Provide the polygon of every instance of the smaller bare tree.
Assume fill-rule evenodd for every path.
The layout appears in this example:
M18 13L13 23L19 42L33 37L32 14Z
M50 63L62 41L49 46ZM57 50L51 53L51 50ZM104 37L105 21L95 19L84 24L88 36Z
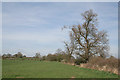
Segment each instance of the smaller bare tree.
M72 56L74 53L74 51L76 47L74 40L75 40L73 36L73 33L71 31L69 35L70 39L70 42L66 42L64 41L65 46L66 50L66 52L68 55L69 61L71 61L71 58L74 56Z
M41 57L40 53L36 53L35 56L35 58L41 58Z

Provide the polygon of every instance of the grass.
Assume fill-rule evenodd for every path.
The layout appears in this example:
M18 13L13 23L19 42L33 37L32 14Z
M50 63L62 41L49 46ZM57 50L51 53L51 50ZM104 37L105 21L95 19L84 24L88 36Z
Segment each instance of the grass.
M0 79L2 79L2 64L1 66L2 62L2 59L0 57Z
M102 71L93 70L84 68L82 68L75 66L65 64L58 62L54 62L42 61L26 60L3 60L2 66L3 64L2 71L3 69L2 73L2 77L5 78L69 78L73 77L78 78L118 78L118 75Z

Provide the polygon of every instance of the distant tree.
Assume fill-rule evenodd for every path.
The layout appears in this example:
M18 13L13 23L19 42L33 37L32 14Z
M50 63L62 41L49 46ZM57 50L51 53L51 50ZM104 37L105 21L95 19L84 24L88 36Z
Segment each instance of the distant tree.
M42 56L41 60L46 60L46 56Z
M6 54L7 58L11 58L12 56L12 54L8 54L10 53Z
M2 57L5 58L11 58L12 56L12 54L8 54L10 53L6 54L3 54Z
M16 54L14 54L13 57L17 58L19 56Z
M57 59L57 61L61 62L63 60L70 61L70 58L71 60L73 56L70 56L69 53L67 55L65 51L62 51L62 49L57 49L55 54L53 55L56 55ZM67 51L67 50L66 49L66 51Z
M26 55L23 55L23 57L26 57Z
M71 29L70 36L71 37L73 38L71 42L72 42L76 45L74 47L72 50L71 46L72 48L71 44L72 45L71 43L69 44L65 43L67 47L67 49L70 55L73 53L74 50L74 53L78 55L86 61L86 62L89 61L90 57L94 56L95 55L101 56L101 57L105 58L108 53L109 45L108 47L108 43L109 39L108 41L107 31L106 33L103 29L103 31L99 31L96 26L97 26L97 14L92 11L93 10L87 10L89 11L84 11L86 12L82 13L83 20L84 20L82 25L78 24L79 25L75 25L68 27Z
M46 60L51 61L57 61L57 56L54 54L48 54L46 58Z
M2 59L2 55L0 53L0 59Z
M35 58L41 58L41 57L40 53L36 53L35 56Z
M7 56L7 54L3 54L2 57L4 60Z
M13 57L18 58L23 58L23 54L21 52L17 52L19 53L13 55Z
M22 58L23 56L24 55L20 52L18 52L17 55L18 58Z

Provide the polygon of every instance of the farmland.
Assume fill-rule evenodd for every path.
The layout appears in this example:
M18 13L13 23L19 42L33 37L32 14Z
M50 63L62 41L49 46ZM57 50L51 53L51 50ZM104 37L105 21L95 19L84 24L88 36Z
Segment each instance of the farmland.
M82 68L76 66L60 63L62 62L47 61L43 61L27 60L3 60L2 63L3 67L2 72L2 77L5 78L73 78L71 77L76 78L117 78L118 76L118 75L102 71L99 71L90 69Z

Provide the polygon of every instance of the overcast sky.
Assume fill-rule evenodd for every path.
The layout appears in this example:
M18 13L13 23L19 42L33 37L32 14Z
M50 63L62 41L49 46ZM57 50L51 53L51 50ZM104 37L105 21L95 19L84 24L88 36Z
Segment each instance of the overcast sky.
M67 41L68 39L68 34L67 30L62 31L61 28L65 25L81 24L82 20L81 13L82 13L87 10L92 9L93 9L94 12L98 14L98 27L100 30L104 30L103 29L107 31L109 36L110 50L110 54L117 57L118 53L118 3L116 2L111 2L95 3L89 2L85 3L81 2L70 2L72 3L66 2L67 3L57 2L52 3L45 2L47 3L41 2L37 3L33 2L15 3L4 3L6 2L2 3L2 23L3 41L3 45L2 47L3 53L9 53L14 54L20 51L21 52L26 55L28 56L32 56L35 55L36 52L40 52L43 55L45 55L49 53L53 53L57 50L55 49L62 48L60 49L64 50L64 45L63 41Z

